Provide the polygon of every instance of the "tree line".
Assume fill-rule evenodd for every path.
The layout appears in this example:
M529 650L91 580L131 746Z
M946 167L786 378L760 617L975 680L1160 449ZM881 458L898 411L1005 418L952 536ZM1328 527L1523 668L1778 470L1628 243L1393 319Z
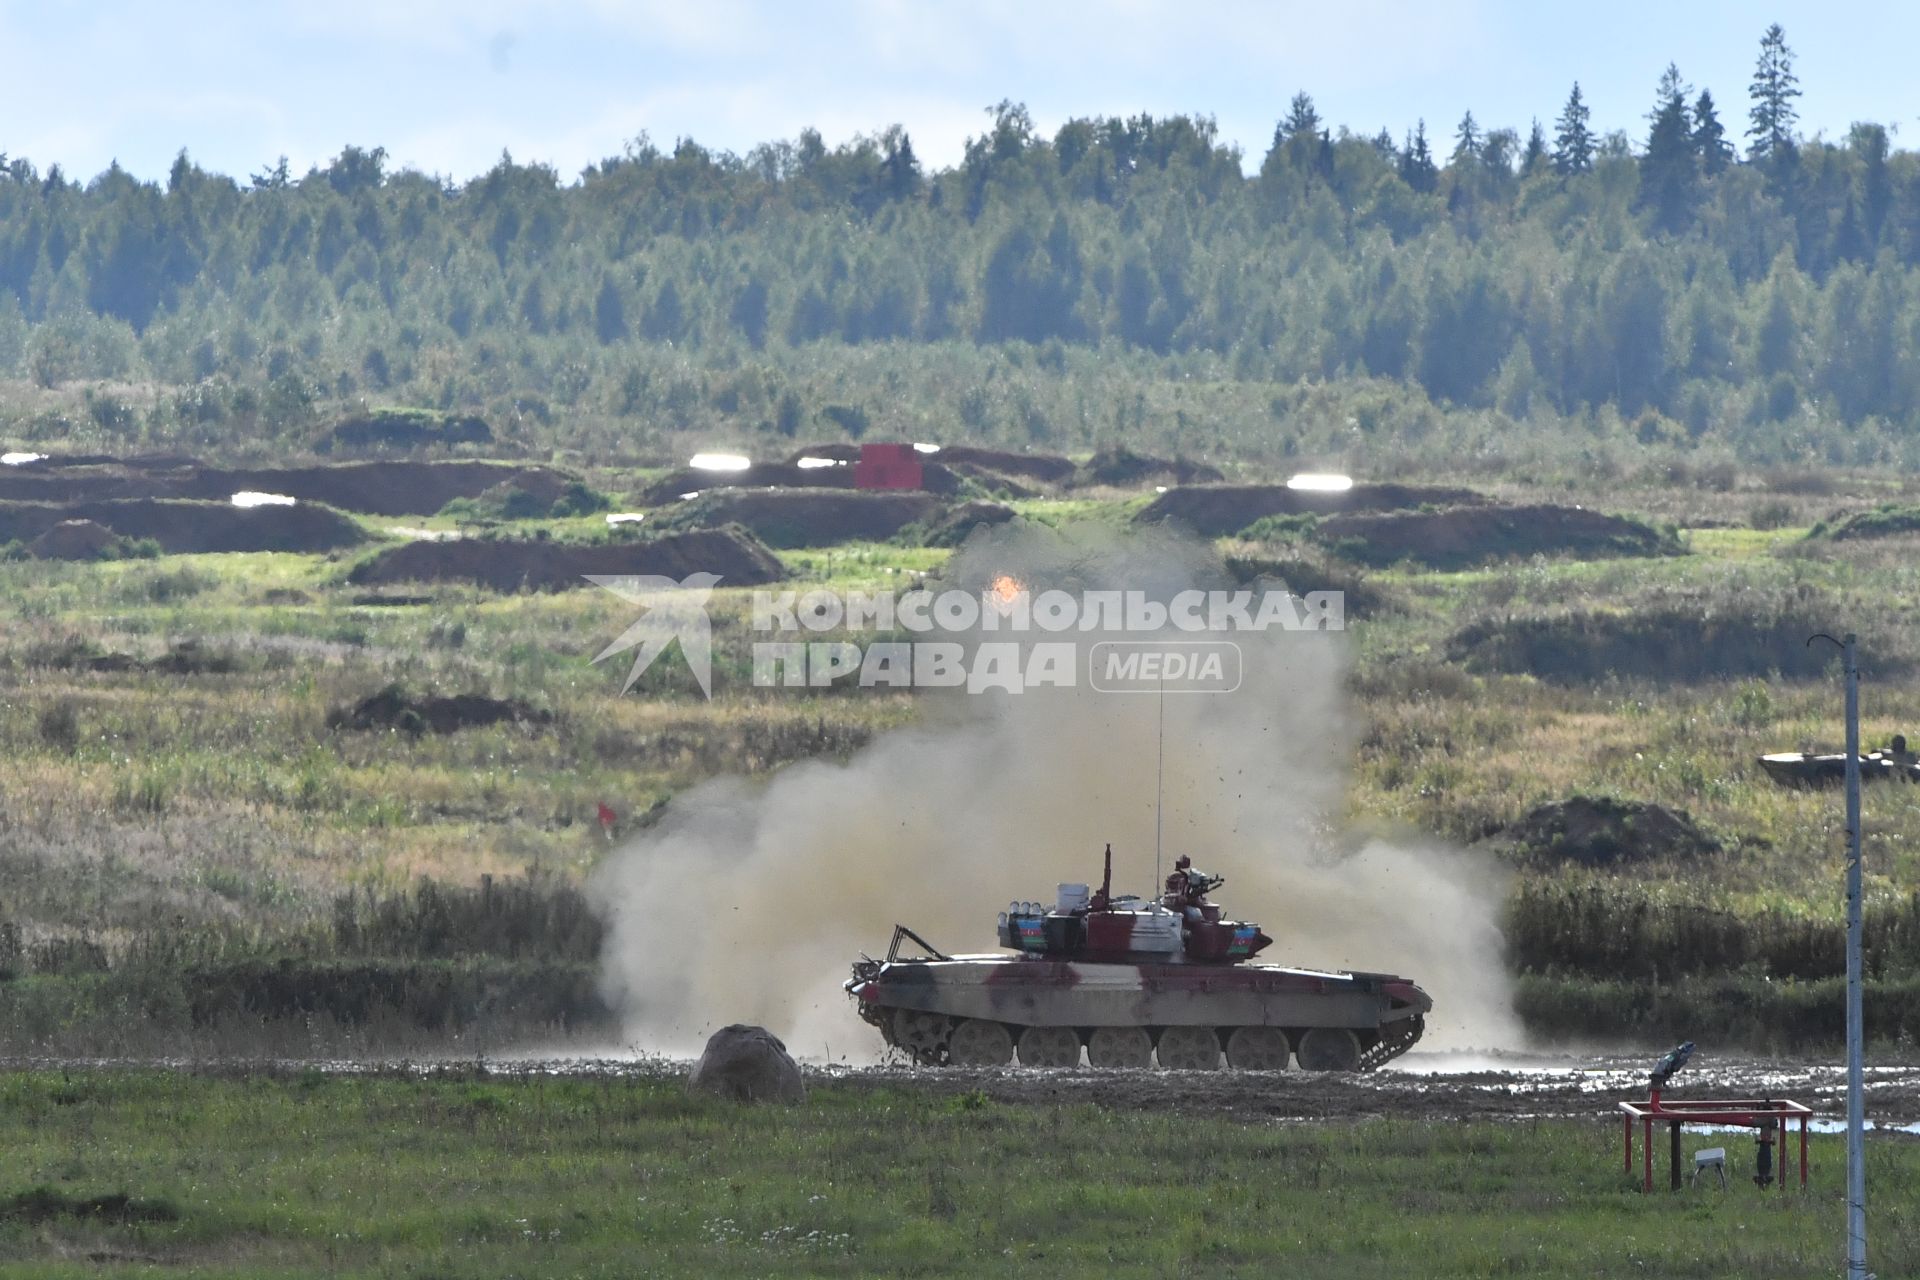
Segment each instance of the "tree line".
M915 415L978 434L1040 434L1030 413L989 426L971 388L931 370L981 367L974 351L1032 352L1026 367L1058 374L1094 358L1150 384L1199 358L1213 379L1250 385L1398 384L1415 400L1519 423L1606 417L1648 441L1755 443L1776 454L1864 427L1875 440L1903 439L1920 411L1920 156L1895 149L1887 127L1863 122L1838 141L1798 136L1793 53L1778 25L1763 34L1743 127L1671 65L1658 80L1645 123L1632 131L1596 129L1577 83L1549 124L1486 128L1468 111L1444 141L1419 121L1396 136L1327 125L1307 93L1295 94L1256 170L1202 116L1074 118L1046 137L1020 103L1000 102L954 167L929 172L899 126L831 148L812 130L735 156L683 138L665 150L643 136L573 179L509 156L466 184L390 167L384 149L353 146L301 177L282 160L243 180L204 171L183 151L163 184L142 182L115 165L88 182L0 156L0 372L52 387L77 380L145 380L175 389L176 415L273 431L335 400L533 407L536 413L798 433L815 406L793 404L805 371L871 369L859 348L913 349ZM1124 428L1125 404L1092 416Z

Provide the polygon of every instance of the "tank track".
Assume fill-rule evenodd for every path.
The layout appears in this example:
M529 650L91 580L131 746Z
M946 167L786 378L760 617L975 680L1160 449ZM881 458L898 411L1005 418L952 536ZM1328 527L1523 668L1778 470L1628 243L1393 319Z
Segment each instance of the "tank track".
M1373 1044L1363 1049L1355 1070L1359 1072L1371 1071L1404 1054L1415 1046L1424 1034L1424 1018L1418 1015L1387 1025ZM920 1052L898 1043L887 1010L879 1006L861 1005L858 1011L862 1019L880 1031L887 1044L901 1052L921 1066L946 1066L945 1041L930 1052Z
M1419 1041L1424 1032L1424 1016L1417 1015L1387 1025L1373 1044L1362 1052L1358 1070L1371 1071L1407 1052Z
M940 1043L929 1052L915 1049L899 1042L890 1016L894 1010L886 1007L861 1003L856 1010L861 1019L879 1031L889 1048L904 1054L915 1064L923 1066L947 1066L945 1036L941 1037Z

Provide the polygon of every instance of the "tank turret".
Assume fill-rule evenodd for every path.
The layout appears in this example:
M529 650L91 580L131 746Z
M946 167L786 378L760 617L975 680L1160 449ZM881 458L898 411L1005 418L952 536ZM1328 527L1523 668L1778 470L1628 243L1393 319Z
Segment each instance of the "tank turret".
M1150 902L1133 896L1114 897L1111 892L1111 846L1107 847L1105 876L1099 892L1089 894L1086 884L1061 883L1053 903L1015 900L998 918L999 945L1028 956L1107 963L1160 962L1236 963L1251 958L1273 941L1255 924L1223 919L1220 907L1207 901L1205 895L1225 883L1225 877L1189 870L1189 859L1181 858L1162 898Z

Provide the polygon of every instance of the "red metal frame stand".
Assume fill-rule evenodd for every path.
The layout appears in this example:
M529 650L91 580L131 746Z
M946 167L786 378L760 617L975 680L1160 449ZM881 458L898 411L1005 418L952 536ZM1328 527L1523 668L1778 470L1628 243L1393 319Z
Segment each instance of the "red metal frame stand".
M1810 1108L1793 1100L1713 1099L1664 1100L1656 1088L1646 1101L1623 1101L1617 1105L1623 1114L1624 1172L1630 1177L1633 1172L1634 1123L1639 1120L1643 1128L1643 1189L1653 1191L1653 1131L1656 1121L1670 1126L1670 1184L1675 1191L1681 1187L1680 1154L1681 1131L1684 1124L1710 1124L1760 1129L1771 1122L1782 1149L1776 1162L1776 1180L1784 1191L1788 1182L1783 1146L1789 1121L1798 1119L1799 1147L1799 1186L1806 1188L1808 1176L1808 1121L1813 1114Z

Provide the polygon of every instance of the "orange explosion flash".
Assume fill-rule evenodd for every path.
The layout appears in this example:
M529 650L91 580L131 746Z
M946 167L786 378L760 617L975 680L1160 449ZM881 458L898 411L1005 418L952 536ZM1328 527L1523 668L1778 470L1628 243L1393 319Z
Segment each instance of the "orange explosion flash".
M987 591L988 600L1003 612L1010 609L1025 593L1026 589L1024 584L1010 575L1002 574L994 579Z

